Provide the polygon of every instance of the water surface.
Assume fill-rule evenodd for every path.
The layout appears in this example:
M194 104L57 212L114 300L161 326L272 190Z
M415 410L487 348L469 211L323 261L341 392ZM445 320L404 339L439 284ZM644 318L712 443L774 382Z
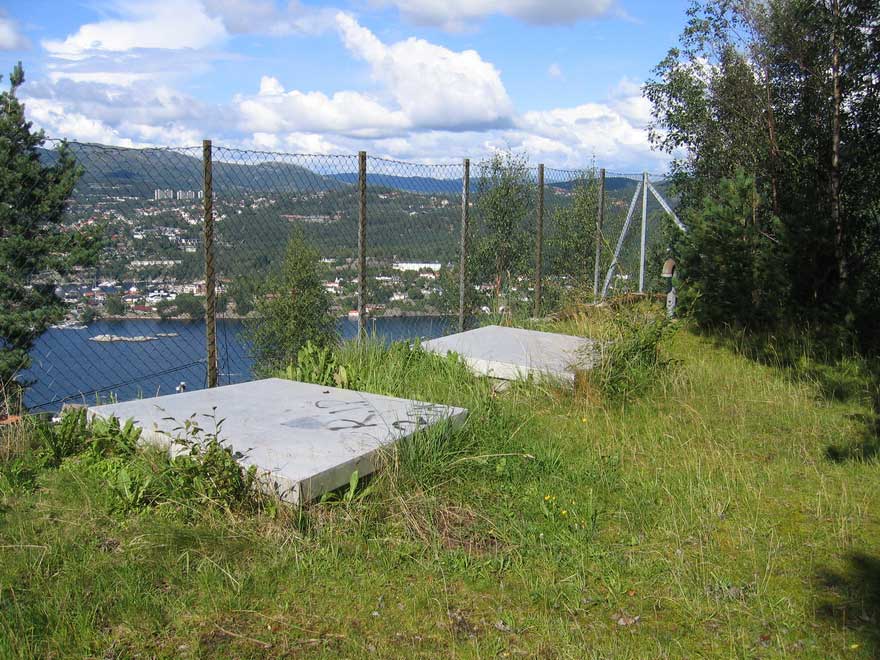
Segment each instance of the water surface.
M171 394L182 381L189 390L206 387L206 344L204 323L178 320L131 319L127 320L98 320L82 330L49 328L37 341L31 353L32 365L21 377L33 383L26 392L25 403L31 410L57 410L66 402L94 403L98 400L127 400L135 398ZM253 376L253 363L247 343L242 336L242 322L237 320L217 320L218 359L221 385L250 380ZM437 337L448 333L451 323L449 317L393 317L372 319L367 330L387 341ZM158 334L172 335L145 342L96 342L91 339L100 335L114 335L122 337L154 336ZM357 331L356 320L344 318L339 320L339 333L345 339L355 338Z

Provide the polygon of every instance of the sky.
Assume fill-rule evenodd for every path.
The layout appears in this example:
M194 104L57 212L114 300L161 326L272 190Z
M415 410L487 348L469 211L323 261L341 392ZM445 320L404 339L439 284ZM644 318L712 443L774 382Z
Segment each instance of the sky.
M501 148L526 153L531 162L576 169L594 163L620 172L664 171L668 156L651 150L646 129L651 108L640 87L676 40L685 22L686 0L331 0L324 2L271 0L5 0L0 7L0 73L6 74L21 59L27 79L18 94L25 103L28 118L49 136L124 146L200 144L205 137L225 146L299 153L353 153L363 149L375 156L423 162L457 162L463 157L482 158Z

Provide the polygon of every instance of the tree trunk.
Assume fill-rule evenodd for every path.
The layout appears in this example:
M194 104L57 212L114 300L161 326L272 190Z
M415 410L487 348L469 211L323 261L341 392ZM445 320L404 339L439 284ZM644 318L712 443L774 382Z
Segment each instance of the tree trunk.
M766 116L769 142L770 144L770 172L772 203L773 214L778 217L780 214L778 184L778 178L780 170L780 153L776 131L775 116L772 99L769 69L765 66L764 70L766 102Z
M833 14L832 41L832 77L833 99L832 134L832 153L830 179L831 195L831 218L835 233L835 254L838 270L838 284L840 291L845 288L847 280L847 267L846 252L844 243L845 235L840 205L840 124L841 102L840 69L839 37L840 21L840 0L833 0L832 8Z

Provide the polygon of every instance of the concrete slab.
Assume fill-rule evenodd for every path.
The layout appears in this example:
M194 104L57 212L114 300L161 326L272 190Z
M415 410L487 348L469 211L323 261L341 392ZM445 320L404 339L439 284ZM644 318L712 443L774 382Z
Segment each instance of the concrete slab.
M305 502L346 484L356 469L361 477L374 471L381 451L417 431L446 419L455 424L463 422L467 414L466 409L353 391L275 378L121 403L89 407L90 414L126 420L130 418L144 431L143 440L171 446L177 428L194 413L196 422L209 433L215 429L211 414L222 421L220 440L230 447L244 467L255 466L267 487L275 490L284 500L294 503Z
M443 355L452 352L459 354L475 373L503 380L515 380L529 377L554 379L573 384L576 370L592 369L597 344L592 340L580 337L500 326L485 326L476 329L427 341L422 344L425 349Z

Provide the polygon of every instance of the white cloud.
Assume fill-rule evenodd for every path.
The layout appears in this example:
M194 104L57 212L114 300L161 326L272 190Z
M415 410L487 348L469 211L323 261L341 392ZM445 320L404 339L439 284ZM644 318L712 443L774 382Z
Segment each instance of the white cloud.
M561 155L566 163L572 163L579 158L582 162L595 154L601 166L641 170L658 168L665 160L664 155L652 153L644 126L633 122L615 108L613 103L587 103L575 107L526 112L518 119L517 128L529 136L542 138L540 142L531 141L531 150L538 148L548 156L555 152Z
M612 90L617 96L602 102L588 103L573 107L526 112L514 117L514 126L476 130L411 129L358 135L355 130L344 133L302 130L292 133L282 131L254 134L248 144L262 148L326 154L337 153L352 154L363 148L373 155L422 163L455 162L466 156L476 161L500 149L526 152L533 163L544 162L550 167L569 168L583 168L589 166L594 156L599 166L618 172L664 171L668 157L651 151L639 108L638 97L624 94L621 90L632 92L637 86L630 81L624 81ZM273 89L275 84L264 80L263 89Z
M283 10L279 9L274 0L204 0L206 10L210 15L220 17L228 31L233 34L266 34L274 36L281 36L293 34L313 34L325 31L333 26L335 10L327 8L305 7L296 0L291 0Z
M29 48L30 44L27 38L21 34L19 27L16 21L7 16L4 11L0 8L0 51L5 50L17 50Z
M609 105L619 114L638 128L645 128L651 120L652 107L650 101L643 96L640 84L635 82L628 78L623 78L611 91Z
M615 4L614 0L375 0L374 4L394 6L408 19L417 24L435 26L454 31L461 31L492 15L506 15L531 24L546 25L572 24L580 20L594 18L610 13Z
M131 87L89 81L79 82L66 78L55 81L47 80L26 83L20 92L28 117L51 136L126 146L150 144L163 144L174 146L198 143L204 137L230 137L228 127L233 121L227 108L223 106L209 106L171 87L143 85Z
M456 52L421 39L411 38L389 45L384 44L367 29L361 26L348 14L337 14L338 27L346 46L356 57L367 62L371 67L374 79L383 85L412 125L425 128L464 128L487 127L509 123L513 108L497 69L473 50Z
M297 153L327 154L336 153L352 153L350 148L343 149L340 145L335 144L324 135L294 132L289 134L284 137L284 148Z
M242 0L211 0L153 1L149 6L161 8L159 14L146 17L137 13L149 5L144 0L118 6L117 18L84 26L65 40L53 43L47 79L27 83L21 93L30 117L51 136L129 146L197 144L205 136L225 145L264 150L328 154L352 154L363 148L376 155L421 162L454 162L465 156L477 160L501 148L528 152L533 161L559 167L585 167L594 155L603 167L628 170L661 169L666 156L651 153L645 129L651 111L636 82L624 78L600 101L572 107L516 112L497 67L473 50L456 51L415 37L386 43L345 12L332 15L333 28L352 57L366 64L370 81L366 89L329 91L286 89L283 79L262 75L257 92L233 96L228 103L208 103L175 88L177 78L185 78L221 57L236 57L213 50L227 35L251 30L270 31L269 22L303 14L298 5L283 11L270 2L246 3ZM194 37L184 25L161 34L156 23L161 15L173 27L182 14L209 28L207 36ZM546 71L550 77L563 79L563 70L554 62Z
M352 91L340 91L329 96L321 92L303 92L296 90L285 92L280 82L274 78L264 76L261 80L259 94L250 97L240 96L235 99L240 116L239 123L243 130L258 133L301 132L330 132L373 137L408 128L409 123L403 112L391 110L367 95Z
M141 72L115 72L93 71L84 71L50 70L49 74L49 79L53 82L57 82L61 80L68 79L77 82L82 82L101 83L118 86L130 86L136 83L145 81L155 77L153 74Z
M205 8L210 15L222 18L225 28L233 33L254 33L261 32L276 23L279 17L275 3L271 0L204 0Z
M201 49L222 41L228 34L220 18L209 16L201 3L194 0L127 0L116 6L121 17L82 25L77 32L62 40L48 40L43 42L44 48L55 58L80 59L95 51L123 52L138 49Z
M50 137L59 137L84 142L92 142L116 146L133 147L158 145L179 146L190 146L199 144L203 136L199 130L181 121L162 121L157 118L147 116L148 122L140 122L134 115L120 120L108 114L106 119L97 118L94 114L81 112L73 105L51 99L30 97L25 100L28 117L47 132Z
M137 49L124 52L91 51L76 59L50 57L46 64L50 79L55 82L65 79L76 81L128 86L150 80L155 85L168 84L176 80L183 80L208 70L215 62L226 59L237 59L237 55L208 50L178 49Z
M94 142L122 146L133 146L134 144L130 138L124 137L117 131L100 120L70 111L62 104L46 99L35 99L29 98L26 102L28 117L47 132L51 137L60 136L71 139L87 142Z
M238 95L234 100L240 115L239 124L243 130L262 135L259 139L265 142L265 134L282 132L300 134L326 132L369 139L383 138L419 130L441 129L464 130L510 126L513 108L496 68L473 50L458 52L418 39L410 39L387 45L347 14L339 13L336 18L339 33L347 49L357 58L367 63L378 89L373 93L357 91L339 91L331 94L315 91L285 90L281 82L274 77L262 76L258 95Z

